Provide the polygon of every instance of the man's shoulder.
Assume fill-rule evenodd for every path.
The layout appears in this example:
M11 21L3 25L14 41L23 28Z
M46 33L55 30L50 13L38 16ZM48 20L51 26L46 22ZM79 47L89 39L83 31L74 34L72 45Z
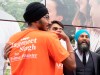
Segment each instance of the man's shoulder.
M20 31L15 33L10 37L14 37L19 36L20 33L21 35L22 31Z
M90 52L92 55L100 57L100 54L90 51Z
M58 36L57 35L57 34L50 32L44 32L42 36L43 39L46 39L53 42L55 40L59 40Z
M26 36L28 32L22 31L20 31L14 34L10 37L10 40L16 40L25 36L25 34Z
M58 37L57 34L50 32L46 31L48 32L44 31L46 32L42 32L43 36L46 36L50 38L53 37Z

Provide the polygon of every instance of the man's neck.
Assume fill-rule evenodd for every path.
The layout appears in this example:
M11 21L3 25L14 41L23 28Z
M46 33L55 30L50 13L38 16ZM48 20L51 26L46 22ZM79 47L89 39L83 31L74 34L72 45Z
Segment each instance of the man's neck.
M32 25L30 26L27 27L31 29L39 30L38 27L34 26L36 25Z

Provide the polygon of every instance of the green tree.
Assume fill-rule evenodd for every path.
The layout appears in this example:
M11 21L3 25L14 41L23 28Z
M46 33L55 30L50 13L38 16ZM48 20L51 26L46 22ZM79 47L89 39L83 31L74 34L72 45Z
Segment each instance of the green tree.
M6 0L8 1L4 0L7 2L1 4L4 4L2 6L6 12L7 12L16 18L17 21L22 21L24 22L19 22L19 24L21 28L21 29L25 28L24 19L23 18L23 14L27 5L31 2L38 1L42 1L40 0L26 0L23 2L19 2L16 0L14 1L10 0Z

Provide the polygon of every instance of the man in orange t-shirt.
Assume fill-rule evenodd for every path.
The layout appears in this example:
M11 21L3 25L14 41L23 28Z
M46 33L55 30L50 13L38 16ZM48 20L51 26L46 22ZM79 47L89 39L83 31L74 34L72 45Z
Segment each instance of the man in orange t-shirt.
M71 70L75 69L76 66L75 61L74 53L72 49L72 47L68 46L68 51L67 51L62 47L58 37L57 35L61 35L59 33L55 34L53 33L47 32L47 28L49 20L49 17L47 8L42 4L38 2L33 2L28 5L25 12L23 16L25 20L28 24L28 28L25 30L18 33L14 35L10 38L9 43L11 43L12 47L11 48L10 54L8 54L10 59L12 75L55 75L55 68L56 62L60 63L61 61L66 67L67 68ZM69 43L68 39L66 37L62 36L65 40ZM8 51L7 47L5 47L6 52ZM5 56L7 56L6 54L5 52Z

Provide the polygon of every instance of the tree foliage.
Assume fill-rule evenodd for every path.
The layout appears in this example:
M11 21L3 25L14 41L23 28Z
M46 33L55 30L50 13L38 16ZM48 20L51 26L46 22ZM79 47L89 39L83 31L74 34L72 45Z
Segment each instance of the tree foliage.
M4 3L3 4L2 6L4 10L16 18L17 21L24 21L23 16L23 14L27 5L31 2L37 1L41 1L39 0L27 0L23 2L19 2L16 0L14 1L8 0ZM22 22L23 23L19 22L19 24L21 28L21 29L25 28L25 24Z
M10 14L15 17L17 21L24 21L23 16L23 14L27 5L31 2L35 2L36 1L40 2L42 0L24 0L24 2L19 2L19 0L4 0L3 2L5 3L2 3L2 6L4 9L6 11ZM75 4L74 0L62 0L64 4L68 9L68 13L67 11L68 15L67 16L69 20L67 23L69 24L70 23L71 25L74 15L75 15L75 11L76 7L75 9ZM19 22L21 29L25 28L25 24L20 22ZM73 30L76 30L72 28L72 31L69 33L74 34L72 33L76 31ZM47 0L46 0L44 1L49 1ZM68 29L67 31L69 31Z

